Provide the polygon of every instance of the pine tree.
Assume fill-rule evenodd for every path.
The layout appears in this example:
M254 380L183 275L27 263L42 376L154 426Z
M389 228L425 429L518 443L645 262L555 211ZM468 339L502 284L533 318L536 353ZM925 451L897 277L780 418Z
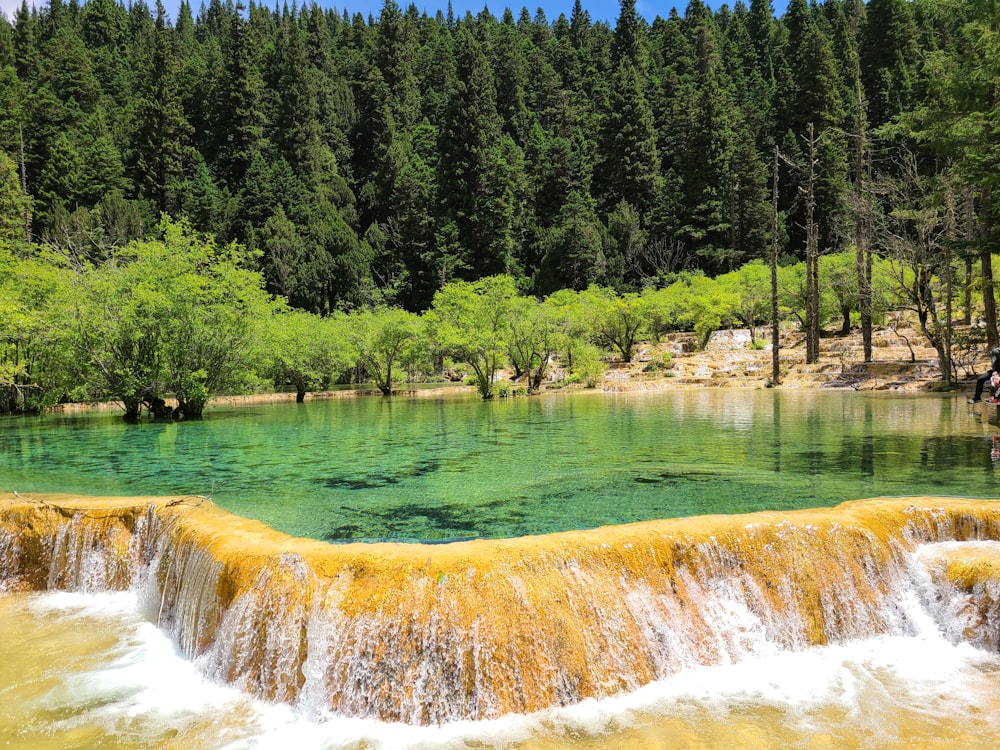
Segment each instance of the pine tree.
M389 105L394 123L405 132L416 125L420 112L420 91L415 68L417 49L417 31L410 17L402 14L395 0L385 0L378 22L375 39L375 63L388 90L388 98L385 103Z
M803 155L810 140L809 128L814 132L816 155L814 194L817 208L818 246L823 249L835 247L846 238L840 230L840 214L846 202L847 153L843 128L846 123L846 110L841 95L842 88L830 39L817 22L816 13L806 5L805 0L791 0L784 21L789 31L781 66L776 118L776 127L784 154L801 165L792 179L782 181L785 196L781 204L791 210L792 247L805 249L806 244L804 210L799 187L804 184L808 159Z
M22 192L18 167L15 161L4 152L0 150L0 244L20 242L25 241L25 215L30 213L30 199Z
M233 193L239 190L250 163L263 147L265 121L262 104L263 82L257 55L258 41L243 14L244 6L239 1L230 14L227 32L222 38L222 56L223 66L218 83L216 107L213 118L215 124L213 166L223 185Z
M595 203L586 192L576 189L567 196L553 225L546 233L544 240L544 254L535 283L537 293L546 295L564 288L582 290L599 281L603 275L606 267L603 249L603 228L597 216Z
M627 61L638 70L645 72L647 57L645 42L645 24L637 13L635 0L620 0L620 12L615 27L613 44L611 50L611 62L617 66L622 62Z
M623 59L619 64L611 83L610 95L601 130L601 160L595 169L595 183L601 206L607 211L623 200L637 208L642 216L646 216L654 204L661 186L660 163L652 110L645 96L641 74L629 59Z
M511 271L513 265L513 231L512 177L502 149L502 121L497 111L492 71L479 44L468 29L463 27L459 32L456 53L456 79L450 92L448 111L441 137L441 203L444 217L455 226L465 272L476 277Z
M141 192L155 207L156 212L175 215L180 208L187 161L189 157L188 139L193 132L183 110L178 87L178 65L173 47L172 30L168 27L164 7L161 0L156 1L156 12L154 50L142 96L139 101L135 127L137 155L135 181Z
M893 116L910 108L914 102L916 72L915 67L919 56L916 41L917 28L914 21L910 3L903 0L871 0L867 5L867 23L864 28L860 53L862 80L869 101L868 112L872 125L876 127L886 124Z
M125 106L131 93L128 87L129 73L127 69L127 32L128 16L125 8L114 0L88 0L81 11L80 30L82 38L92 57L94 74L99 82L103 93L112 97L119 106Z

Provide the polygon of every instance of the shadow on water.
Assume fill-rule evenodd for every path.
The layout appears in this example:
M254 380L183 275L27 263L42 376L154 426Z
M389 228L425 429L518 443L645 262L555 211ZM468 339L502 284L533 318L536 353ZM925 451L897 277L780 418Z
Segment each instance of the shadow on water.
M325 541L412 541L416 539L423 541L454 541L479 537L474 521L467 509L448 506L435 506L410 504L372 513L366 530L354 524L347 524L333 528L324 535ZM413 535L413 529L425 529L430 527L440 531L436 539ZM370 536L372 529L380 529L384 532L374 539Z
M698 482L713 481L725 472L700 471L687 468L680 471L666 471L658 472L653 475L641 475L633 478L633 482L640 484L664 484L668 485L678 483Z
M404 480L422 477L433 474L441 469L441 461L436 459L417 460L409 469L392 474L366 474L362 476L334 476L315 480L329 489L364 490L375 489L398 484Z
M328 530L322 537L324 541L343 543L358 542L417 542L439 544L484 538L479 528L484 517L494 517L494 521L501 519L513 529L521 528L528 519L528 514L518 509L518 505L531 503L531 498L521 496L505 500L498 500L476 504L476 513L471 513L468 505L444 505L408 504L382 509L372 509L367 513L363 524L353 523L343 523ZM346 514L354 513L357 509L342 505L340 511ZM426 532L430 527L436 531L429 537ZM372 530L377 530L377 535L372 535Z

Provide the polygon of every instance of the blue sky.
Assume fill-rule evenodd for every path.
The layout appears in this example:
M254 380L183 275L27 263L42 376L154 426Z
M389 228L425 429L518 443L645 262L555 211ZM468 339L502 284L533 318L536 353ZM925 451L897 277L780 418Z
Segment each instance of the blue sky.
M452 6L457 16L463 16L467 10L477 15L485 5L498 18L506 7L510 7L517 18L522 7L527 7L533 15L540 6L551 23L562 13L569 17L575 0L452 0ZM619 0L582 0L583 7L590 13L592 21L606 21L613 25L619 14ZM321 4L334 6L341 10L345 8L351 13L360 12L377 17L383 5L383 0L341 0L334 2L319 0ZM678 1L637 0L637 11L645 18L651 21L658 14L666 17ZM448 0L415 0L416 7L432 15L439 9L446 10ZM397 0L400 6L407 7L410 0ZM686 5L686 0L678 0L681 13Z
M522 6L528 8L533 14L538 7L542 8L551 23L563 12L569 17L573 4L573 0L476 0L452 0L453 11L461 17L467 10L475 14L487 6L493 14L499 17L508 5L518 15ZM319 0L321 5L348 11L352 14L356 12L377 17L383 5L383 0ZM619 12L619 0L583 0L582 5L590 14L593 21L606 20L613 26ZM642 16L650 21L658 15L667 16L673 6L677 6L680 13L686 6L687 0L676 2L672 0L637 0L637 9ZM438 8L447 9L447 0L417 0L416 6L432 16ZM0 9L11 19L15 9L21 6L21 0L0 0ZM173 19L176 15L179 0L165 0L165 7ZM778 12L784 8L785 0L774 0L775 7ZM47 4L39 0L29 0L29 4L41 7ZM192 6L196 13L202 0L191 0ZM720 6L722 1L709 0L708 4L712 7ZM409 0L396 0L404 8L409 4ZM269 7L274 4L274 0L262 0ZM154 0L146 0L150 8L155 4ZM734 4L736 0L730 0L730 4Z

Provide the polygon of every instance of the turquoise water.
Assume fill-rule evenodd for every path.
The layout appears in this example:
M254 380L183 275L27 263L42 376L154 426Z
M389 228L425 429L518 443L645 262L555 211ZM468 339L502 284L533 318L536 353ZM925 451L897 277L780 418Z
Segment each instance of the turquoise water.
M199 423L125 425L115 413L0 419L0 489L27 492L53 491L100 495L209 494L218 505L294 535L337 541L383 539L441 541L478 537L506 537L678 516L829 506L851 499L922 494L992 497L1000 496L1000 470L990 455L997 416L969 408L959 397L810 391L709 390L624 394L567 394L486 402L463 396L382 399L377 397L211 409Z

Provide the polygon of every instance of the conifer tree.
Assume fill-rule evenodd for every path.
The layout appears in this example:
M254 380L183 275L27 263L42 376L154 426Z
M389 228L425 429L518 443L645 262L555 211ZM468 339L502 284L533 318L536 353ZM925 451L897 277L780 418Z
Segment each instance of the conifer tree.
M912 107L916 83L915 66L918 60L917 33L910 3L903 0L869 0L866 13L867 22L864 28L860 53L862 79L869 102L868 113L874 127L886 124L894 116Z
M608 210L623 200L637 208L644 217L654 205L661 185L660 163L652 110L645 95L641 73L628 58L620 61L611 83L610 95L601 130L602 160L595 168L595 186L599 194L602 207Z
M161 0L156 1L156 11L154 49L142 96L139 102L135 128L137 160L134 179L141 192L153 205L156 213L177 214L181 205L186 162L189 150L188 139L192 131L182 107L178 86L178 64L173 48L172 31L167 24L165 10Z
M458 45L456 51L457 75L450 92L448 110L441 136L441 201L443 214L456 228L458 241L464 252L463 264L474 277L511 271L513 264L513 211L511 188L512 176L502 150L502 121L497 111L492 72L479 44L467 28L458 31Z
M264 114L262 106L263 84L257 52L259 46L253 32L243 14L245 7L239 1L230 14L226 33L222 36L221 47L223 67L218 80L216 108L213 117L215 127L212 158L215 170L221 182L234 194L238 192L251 162L263 147L264 129Z

